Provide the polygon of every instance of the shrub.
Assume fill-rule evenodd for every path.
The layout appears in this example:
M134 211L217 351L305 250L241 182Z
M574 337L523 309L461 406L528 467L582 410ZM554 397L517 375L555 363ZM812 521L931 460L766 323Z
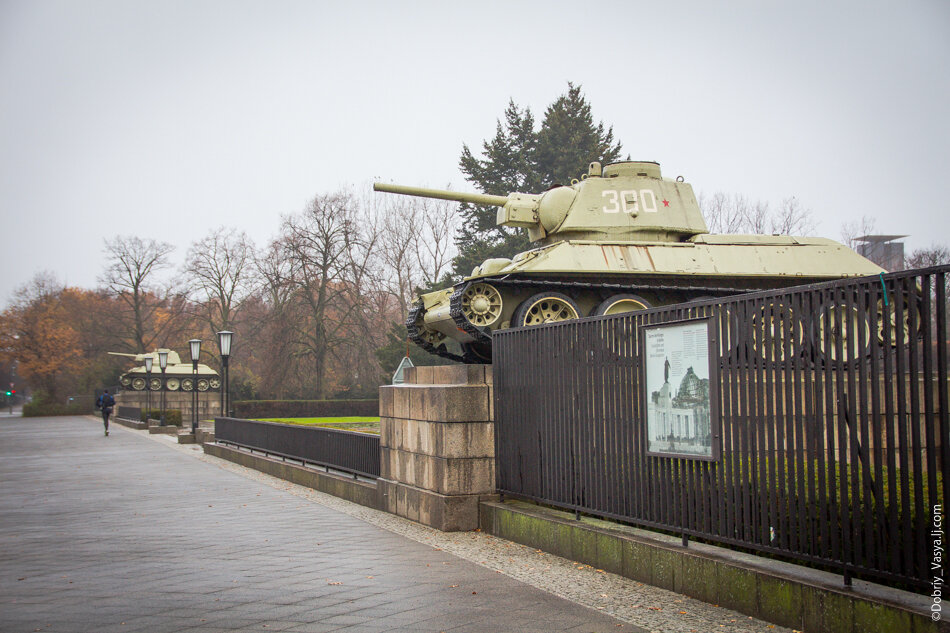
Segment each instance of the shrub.
M175 409L165 409L165 419L166 425L177 426L181 426L182 420L182 415L181 410ZM140 414L140 420L143 422L147 422L149 418L154 419L160 419L162 413L160 409L143 409Z
M67 405L50 402L31 402L23 405L23 409L22 413L23 417L36 417L55 416L78 415L85 415L90 413L90 408L88 405L78 404Z
M379 403L377 399L366 399L364 400L274 400L240 401L234 402L234 415L239 418L251 419L264 418L315 418L322 417L379 416Z

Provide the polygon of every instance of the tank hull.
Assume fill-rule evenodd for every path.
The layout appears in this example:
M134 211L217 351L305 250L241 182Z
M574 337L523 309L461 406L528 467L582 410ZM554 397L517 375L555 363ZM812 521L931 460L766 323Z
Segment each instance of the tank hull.
M841 244L826 239L779 236L725 236L702 234L684 242L652 242L564 240L516 255L508 264L503 260L489 260L454 288L422 295L407 319L411 339L430 352L464 362L491 362L491 332L512 327L653 307L765 289L774 289L849 277L879 274L882 269ZM542 301L532 310L525 302Z

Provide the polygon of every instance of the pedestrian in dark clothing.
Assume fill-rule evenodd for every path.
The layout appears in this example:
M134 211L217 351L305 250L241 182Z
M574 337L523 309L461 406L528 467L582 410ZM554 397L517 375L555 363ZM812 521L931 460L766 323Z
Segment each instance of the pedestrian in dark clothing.
M105 436L109 436L109 416L112 414L115 403L114 397L109 394L108 390L104 390L102 395L98 398L97 405L101 410L104 424L104 432Z

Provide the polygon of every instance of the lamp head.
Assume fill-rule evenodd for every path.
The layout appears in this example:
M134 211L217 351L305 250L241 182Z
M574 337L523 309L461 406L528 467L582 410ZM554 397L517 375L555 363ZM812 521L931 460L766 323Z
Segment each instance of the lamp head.
M159 363L160 369L164 371L167 366L168 354L168 350L158 350Z
M152 371L153 361L154 361L153 357L151 355L147 356L146 356L144 360L146 372L149 373Z
M219 344L220 352L223 357L227 357L230 356L230 351L233 332L229 331L221 331L217 333Z
M191 358L193 362L197 362L200 355L201 339L190 339L189 342L190 348Z

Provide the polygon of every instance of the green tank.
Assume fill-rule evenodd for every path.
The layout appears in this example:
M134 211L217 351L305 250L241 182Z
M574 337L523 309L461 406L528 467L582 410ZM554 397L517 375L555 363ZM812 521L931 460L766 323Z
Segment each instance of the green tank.
M882 269L845 246L829 239L770 235L710 235L691 186L680 177L673 180L661 176L659 163L626 161L603 166L592 162L586 175L569 186L556 186L541 194L512 193L506 196L454 192L375 183L376 191L498 206L497 225L525 228L536 247L509 258L488 259L452 288L421 295L408 313L407 324L411 340L431 353L469 363L491 362L491 333L502 328L531 326L582 317L620 313L652 307L842 278L878 274Z

